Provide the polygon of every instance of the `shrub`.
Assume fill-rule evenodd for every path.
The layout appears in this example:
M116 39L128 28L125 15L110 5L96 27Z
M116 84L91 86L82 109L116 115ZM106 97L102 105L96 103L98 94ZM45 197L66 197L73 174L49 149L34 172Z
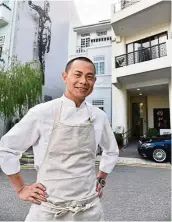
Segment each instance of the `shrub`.
M147 133L147 137L152 137L150 138L154 137L157 137L159 134L158 130L155 128L149 128Z

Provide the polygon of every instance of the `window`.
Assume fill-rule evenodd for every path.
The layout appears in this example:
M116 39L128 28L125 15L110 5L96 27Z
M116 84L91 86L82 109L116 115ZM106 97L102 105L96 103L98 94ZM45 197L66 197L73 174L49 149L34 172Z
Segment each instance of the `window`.
M104 111L104 100L93 100L92 102L92 106L93 105Z
M97 56L95 57L94 58L94 63L96 70L96 74L99 75L105 74L105 64L104 59L105 61L104 56Z
M126 46L127 53L134 52L144 48L148 48L153 46L156 45L163 43L165 43L167 39L167 32L165 32L152 36L136 41L128 44Z
M159 53L161 57L161 55L165 49L162 49L166 47L162 44L166 42L167 38L167 32L165 32L152 36L146 38L133 42L126 45L127 57L127 59L128 65L141 62L146 61L157 58L159 57Z
M81 48L89 47L90 45L90 38L81 38Z
M94 56L94 61L102 61L103 60L104 62L104 56L96 56L95 58Z
M100 36L107 35L107 31L103 31L101 32L97 32L97 35Z
M107 41L111 41L111 37L103 37L105 38L101 38L91 39L91 43L96 42L102 42Z

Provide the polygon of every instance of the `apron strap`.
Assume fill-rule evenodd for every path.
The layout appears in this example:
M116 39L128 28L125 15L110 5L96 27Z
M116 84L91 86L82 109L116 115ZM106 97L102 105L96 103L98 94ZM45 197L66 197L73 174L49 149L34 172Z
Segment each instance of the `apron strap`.
M59 218L64 215L68 213L69 212L71 212L73 216L74 215L80 212L83 212L93 207L98 203L100 202L99 198L97 198L95 199L89 203L82 204L78 203L76 203L74 207L72 204L68 206L65 205L67 204L59 205L55 205L49 202L45 203L46 202L42 202L42 205L46 207L47 208L46 211L50 213L54 213L56 218Z

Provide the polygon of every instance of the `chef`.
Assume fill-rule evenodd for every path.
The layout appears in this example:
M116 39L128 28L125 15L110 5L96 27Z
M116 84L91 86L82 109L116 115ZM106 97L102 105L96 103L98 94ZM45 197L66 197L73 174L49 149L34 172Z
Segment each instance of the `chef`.
M0 165L2 170L9 178L18 196L21 200L28 201L32 203L30 210L25 221L103 221L103 213L100 201L106 181L106 177L113 169L117 161L119 152L118 147L105 112L93 106L84 100L85 98L92 93L96 78L96 74L95 67L92 61L85 57L79 57L73 59L67 63L65 70L62 75L66 88L65 94L60 98L44 103L37 105L29 110L22 120L11 129L7 134L3 136L0 142ZM33 184L25 184L20 173L20 164L19 160L22 153L32 146L33 147L35 167L37 171L37 181ZM96 151L99 144L103 151L98 173L96 177L95 165Z

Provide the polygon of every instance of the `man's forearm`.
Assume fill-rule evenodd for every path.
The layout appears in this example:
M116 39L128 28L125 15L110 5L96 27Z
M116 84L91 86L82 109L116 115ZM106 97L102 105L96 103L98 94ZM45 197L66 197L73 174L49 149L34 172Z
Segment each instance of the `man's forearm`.
M18 194L24 185L25 185L23 179L19 173L11 175L8 175L8 177L11 182L13 186L15 191L16 191Z
M106 179L106 178L108 174L102 171L99 171L97 177L102 177L100 178Z

